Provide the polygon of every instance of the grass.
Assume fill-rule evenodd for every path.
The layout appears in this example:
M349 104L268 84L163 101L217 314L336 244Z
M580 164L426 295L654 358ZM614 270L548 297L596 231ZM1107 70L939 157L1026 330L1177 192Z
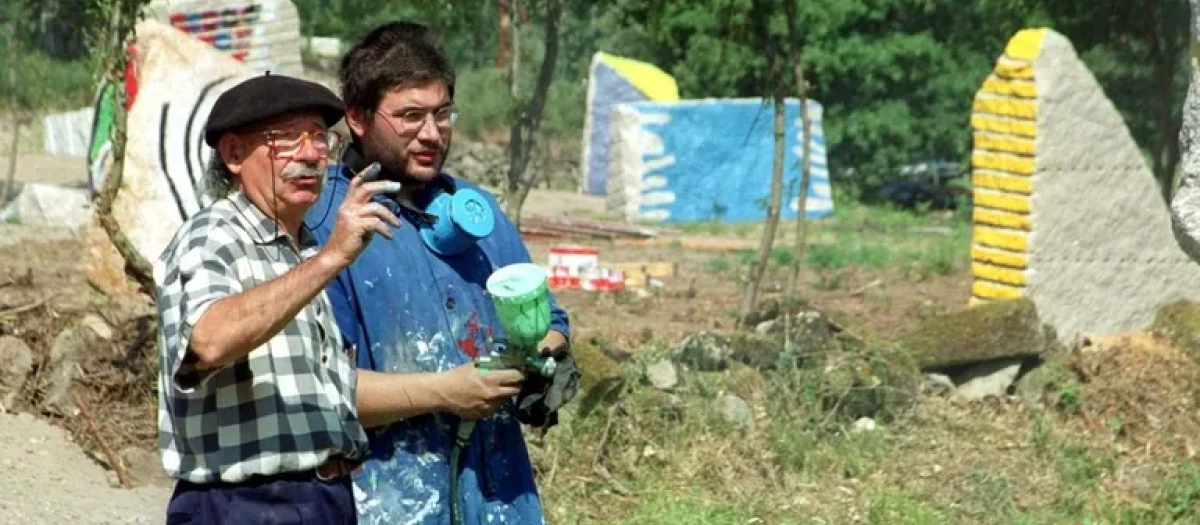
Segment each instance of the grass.
M712 373L680 371L680 384L672 393L656 391L642 380L646 366L670 355L667 346L653 340L622 367L626 383L620 400L582 417L569 412L544 440L530 441L549 524L832 524L915 525L956 523L990 525L1029 524L1151 524L1200 523L1200 469L1187 459L1164 462L1161 477L1152 479L1148 499L1131 498L1117 473L1134 461L1129 454L1118 454L1109 443L1113 435L1087 435L1077 413L1059 408L998 411L992 406L962 406L928 397L920 403L937 411L917 410L902 403L875 404L872 412L844 412L849 403L831 403L829 382L840 361L819 360L767 374L739 367ZM874 365L880 389L902 388L885 367L903 366L871 348L849 346L840 351ZM756 415L753 427L743 429L724 420L716 400L731 393L747 401ZM878 430L851 432L851 421L864 415L878 420Z
M956 513L951 509L928 504L915 497L901 494L885 493L876 497L870 504L867 514L867 523L871 525L938 525L956 522Z
M969 266L970 222L963 213L922 213L887 207L869 206L853 202L838 202L832 216L813 222L809 225L803 265L822 272L818 286L829 289L839 287L837 271L854 268L880 269L899 268L911 279L920 280L936 275L950 275L965 269ZM686 224L679 227L685 234L754 239L762 235L763 226L761 222L736 224L714 223ZM790 266L795 259L794 242L794 221L786 221L780 225L775 246L769 256L769 266L778 268ZM756 250L747 249L719 256L709 261L706 270L710 273L744 272L755 260Z

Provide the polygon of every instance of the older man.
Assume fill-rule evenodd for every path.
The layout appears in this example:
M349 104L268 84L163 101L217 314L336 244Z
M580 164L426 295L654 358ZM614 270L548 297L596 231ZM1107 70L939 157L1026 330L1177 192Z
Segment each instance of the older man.
M215 151L207 185L219 199L184 222L154 266L160 327L159 447L166 471L178 481L168 508L168 524L293 523L352 524L357 522L349 475L364 458L368 442L356 412L354 357L346 353L323 287L360 254L372 231L389 237L398 218L370 199L381 191L397 191L397 183L352 181L328 243L320 250L301 219L322 190L326 162L336 149L338 136L327 129L343 117L343 105L331 91L311 82L270 74L247 80L224 93L212 106L204 139Z
M504 332L484 285L498 268L531 260L516 228L490 194L467 181L442 172L456 115L453 104L454 72L432 32L418 23L396 22L377 27L354 45L343 60L340 74L352 142L306 222L321 240L334 238L330 212L350 198L352 171L370 161L382 164L382 177L405 185L393 198L377 198L406 222L391 238L376 242L328 288L337 320L348 343L357 348L360 382L357 404L364 426L371 430L371 453L358 480L360 520L367 524L474 525L530 525L543 523L541 507L520 423L543 427L553 424L556 408L572 397L577 374L567 350L569 330L568 314L552 302L552 329L537 348L560 359L554 381L508 369L481 374L471 361L490 349ZM455 195L469 199L461 209L469 223L494 223L494 231L475 242L428 245L430 237L421 235L433 201Z

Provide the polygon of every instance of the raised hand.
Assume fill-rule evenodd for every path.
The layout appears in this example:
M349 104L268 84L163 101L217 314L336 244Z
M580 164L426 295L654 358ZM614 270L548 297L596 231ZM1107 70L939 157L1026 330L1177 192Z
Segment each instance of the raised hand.
M376 181L380 168L379 163L372 163L351 180L348 191L338 210L334 229L323 251L333 256L339 265L347 266L362 252L373 233L378 233L388 238L392 238L391 227L400 227L400 221L398 217L381 204L372 200L375 195L382 193L394 193L400 191L401 183L393 181Z

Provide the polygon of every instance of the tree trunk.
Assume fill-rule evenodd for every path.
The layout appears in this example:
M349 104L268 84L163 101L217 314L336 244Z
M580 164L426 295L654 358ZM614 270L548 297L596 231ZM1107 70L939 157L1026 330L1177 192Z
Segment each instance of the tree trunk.
M6 182L4 190L0 195L0 208L8 204L15 196L15 175L17 163L21 122L21 110L17 90L17 74L16 59L19 55L17 46L18 36L18 22L22 15L19 2L14 1L9 5L8 44L8 57L7 86L10 96L10 107L12 122L12 133Z
M106 176L95 203L98 219L113 244L126 262L125 272L141 286L143 292L153 297L155 289L151 266L124 233L112 213L112 207L122 184L127 133L127 114L125 97L124 70L128 55L125 44L133 34L133 29L138 11L145 0L113 0L112 31L112 47L110 51L108 77L114 88L114 120L111 136L113 161L110 173Z
M1169 207L1174 189L1176 171L1179 161L1179 137L1180 125L1174 122L1173 114L1175 96L1173 86L1180 62L1179 58L1185 51L1174 44L1171 35L1167 35L1164 27L1165 17L1169 16L1169 11L1159 2L1151 0L1144 0L1143 4L1146 15L1149 19L1150 33L1145 37L1149 41L1157 90L1159 94L1157 98L1157 120L1160 133L1158 143L1152 146L1152 162L1154 175L1159 182L1162 197Z
M510 31L511 21L509 5L509 0L498 0L497 4L498 14L498 22L497 41L498 45L497 52L494 64L496 68L506 68L508 61L508 42L509 38L506 33Z
M769 78L769 84L773 93L774 117L774 153L771 186L766 221L757 257L744 291L739 312L738 328L746 328L746 320L753 312L757 304L757 296L773 246L779 219L782 196L785 139L785 95L776 47L771 44L767 33L766 10L762 0L755 0L754 5L756 24L756 30L765 43L761 47L767 55Z
M507 216L519 227L523 205L530 191L537 180L536 176L525 176L535 148L537 133L541 123L549 91L553 83L560 45L560 26L563 10L562 0L548 0L544 32L545 49L530 100L518 113L510 130L510 164L505 199ZM515 29L511 54L513 67L510 80L514 104L521 108L517 94L517 59L518 53ZM518 13L521 8L520 3L514 0L512 13ZM513 16L513 28L518 27Z
M523 151L522 134L521 126L522 122L521 107L519 95L519 57L520 53L519 42L519 33L520 25L515 16L511 15L519 9L520 0L508 0L509 14L510 44L508 68L508 76L510 92L510 123L509 152L508 156L509 166L504 193L504 198L507 213L513 221L519 220L519 216L513 218L512 213L514 206L513 201L518 189L518 180L514 178Z
M0 208L11 202L15 197L15 176L17 164L17 157L18 153L21 121L17 115L17 110L14 105L14 112L11 142L9 152L9 160L7 170L5 189L2 195L0 195Z
M785 301L795 301L800 272L806 252L806 213L807 195L811 177L811 116L808 110L808 86L799 56L799 38L796 21L795 4L787 0L785 7L789 43L788 50L793 69L802 120L802 147L801 174L798 195L796 223L796 233L794 241L792 267L784 293ZM785 351L791 351L791 324L792 316L789 309L785 303L784 334Z

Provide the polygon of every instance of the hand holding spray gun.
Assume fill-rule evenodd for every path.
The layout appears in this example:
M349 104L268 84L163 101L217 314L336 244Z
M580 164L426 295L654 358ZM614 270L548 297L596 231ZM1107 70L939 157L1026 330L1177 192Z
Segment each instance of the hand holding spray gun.
M529 374L538 374L550 379L554 375L557 363L554 358L541 355L538 345L550 330L550 310L547 277L543 269L531 263L519 263L503 267L495 272L486 283L487 291L493 302L501 325L506 335L506 340L496 345L495 351L488 355L480 355L475 362L479 373L485 375L491 371L509 369L517 369ZM450 502L453 524L458 525L462 523L459 507L458 480L459 455L468 442L475 425L475 420L461 420L458 426L455 445L451 453L450 462L451 473Z

